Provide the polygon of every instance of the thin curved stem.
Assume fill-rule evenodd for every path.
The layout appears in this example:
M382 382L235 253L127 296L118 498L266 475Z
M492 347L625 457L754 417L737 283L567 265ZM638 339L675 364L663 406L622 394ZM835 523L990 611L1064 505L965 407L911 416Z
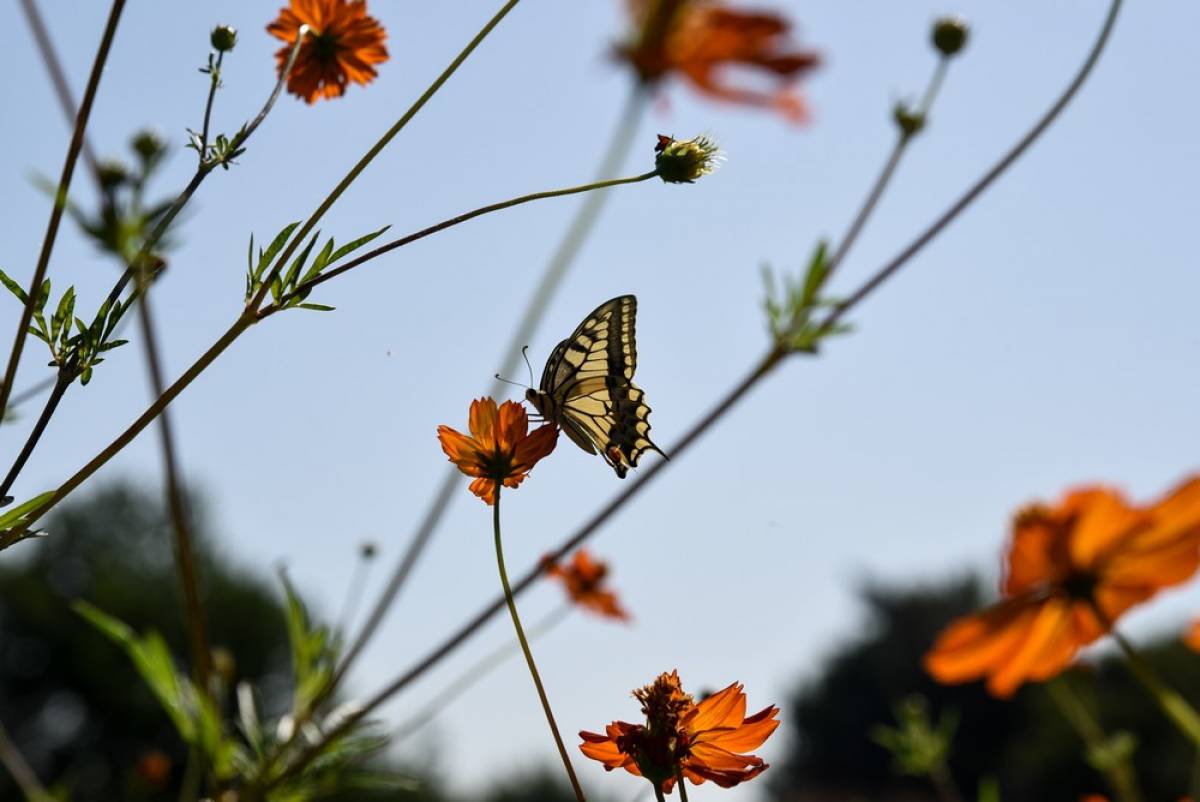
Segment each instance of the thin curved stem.
M1108 632L1113 638L1127 658L1127 663L1132 673L1151 695L1174 726L1198 748L1200 748L1200 713L1177 691L1169 686L1143 657L1132 646L1127 639L1107 622L1097 608L1093 606Z
M260 319L281 310L289 300L380 256L398 248L483 215L534 201L590 192L594 192L617 186L643 182L656 176L657 172L653 170L637 176L603 180L567 188L532 193L481 207L448 219L382 245L348 262L321 274L297 286L294 290L259 312Z
M42 286L59 229L74 171L84 140L84 135L107 58L126 0L114 0L112 5L76 119L73 133L56 190L54 201L36 266L16 333L0 391L0 426L3 425L3 411L6 407L14 382L33 313L39 303Z
M831 331L847 313L875 291L935 238L1005 172L1049 127L1068 106L1088 78L1109 40L1120 10L1123 0L1112 0L1099 34L1082 65L1064 91L1051 106L1011 148L943 213L907 246L848 297L831 310L818 329L824 332Z
M55 377L53 389L48 397L39 417L0 486L0 508L4 505L9 492L40 439L64 394L74 378L66 368L60 368Z
M217 54L215 64L210 64L210 86L205 107L198 151L199 161L202 167L205 161L208 148L208 139L211 115L216 93L220 83L220 71L225 51L221 50ZM303 36L297 35L297 44Z
M440 692L429 699L421 710L409 718L395 729L390 742L394 744L416 733L431 722L454 701L518 652L519 644L509 641L486 655L467 669L453 682ZM550 632L567 617L574 607L569 603L564 603L530 628L528 636L531 643Z
M41 783L32 768L11 739L6 729L0 721L0 762L8 771L27 802L54 802L54 798Z
M681 767L677 766L675 775L676 779L676 783L679 790L680 798L681 802L688 802L688 799L684 776Z
M1054 678L1045 684L1046 690L1066 720L1079 736L1090 753L1103 750L1108 739L1099 722L1089 706L1077 691L1068 673ZM1118 802L1141 802L1142 798L1130 758L1126 757L1117 764L1098 768L1105 776Z
M294 252L324 215L374 159L411 120L437 92L488 35L521 0L509 0L484 26L401 117L380 138L341 180L306 220L280 255L259 289L247 303L247 309L257 311L270 287Z
M504 595L514 628L554 739L578 802L585 802L584 796L560 733L519 616L508 578L503 553L500 520L500 500L502 493L502 483L497 482L493 504L493 518L494 540L497 564Z
M546 267L502 356L501 374L511 373L518 363L521 348L532 338L555 293L598 219L609 193L605 191L588 195L572 220ZM450 466L433 497L363 628L337 670L331 685L336 685L361 653L384 619L439 525L458 485L459 471ZM596 180L600 181L619 170L626 160L646 104L646 88L639 82L630 92L596 173ZM487 395L496 396L503 386L499 380L494 380Z

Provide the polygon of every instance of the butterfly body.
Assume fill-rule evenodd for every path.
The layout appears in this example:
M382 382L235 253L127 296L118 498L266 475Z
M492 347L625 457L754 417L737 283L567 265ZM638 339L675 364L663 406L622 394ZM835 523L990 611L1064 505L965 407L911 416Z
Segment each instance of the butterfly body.
M650 449L666 456L649 438L649 408L644 399L644 392L632 382L637 360L635 333L636 297L627 294L605 302L584 319L572 335L558 344L547 361L538 389L528 389L526 398L546 420L556 423L569 438L587 453L599 453L622 479L630 467L636 467L641 454Z

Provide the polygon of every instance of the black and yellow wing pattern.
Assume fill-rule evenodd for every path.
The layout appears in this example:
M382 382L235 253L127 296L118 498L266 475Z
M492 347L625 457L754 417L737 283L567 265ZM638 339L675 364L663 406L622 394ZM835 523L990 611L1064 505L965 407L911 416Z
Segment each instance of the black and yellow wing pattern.
M556 422L571 440L588 453L599 453L622 479L630 467L635 467L641 455L650 450L666 456L649 438L649 407L644 400L644 392L632 382L637 362L635 322L637 304L635 296L625 295L606 301L588 315L570 336L558 344L547 361L538 390L529 390L526 397L546 419Z

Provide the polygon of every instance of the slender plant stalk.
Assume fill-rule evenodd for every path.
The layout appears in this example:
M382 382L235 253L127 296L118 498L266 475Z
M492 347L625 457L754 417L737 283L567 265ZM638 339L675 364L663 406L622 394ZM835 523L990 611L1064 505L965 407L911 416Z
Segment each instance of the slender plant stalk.
M512 337L501 356L502 367L498 375L511 373L517 366L521 349L532 338L556 291L599 218L609 193L605 191L588 195L579 208L547 265ZM439 525L458 485L459 471L450 466L423 516L361 631L341 662L330 684L335 687L376 632ZM646 88L638 82L629 95L596 173L597 182L618 171L626 160L646 104ZM498 380L494 380L487 395L496 396L504 385Z
M578 802L585 802L584 796L560 733L549 701L527 639L523 629L509 582L503 554L500 520L500 504L502 484L497 481L493 506L493 518L494 540L497 564L504 595L514 628L554 739Z
M591 192L596 196L604 194L596 191L618 186L643 182L657 176L657 171L653 170L636 176L604 180L567 188L532 193L481 207L448 219L382 245L346 263L325 272L297 286L294 290L259 312L260 319L281 310L287 301L380 256L398 248L480 216L534 201Z
M175 538L175 558L184 596L186 619L191 645L194 675L202 694L210 693L211 654L206 617L201 600L200 583L189 516L183 492L181 476L172 429L170 410L164 407L158 418L166 494ZM149 279L144 270L138 270L140 295L138 307L145 358L154 396L159 397L166 391L162 363L146 285Z
M508 641L473 664L443 690L428 700L423 708L400 725L393 733L390 742L394 744L416 733L432 721L454 701L518 652L519 644ZM549 633L569 615L573 608L570 603L565 603L552 611L528 630L528 639L532 642Z
M1045 687L1063 716L1079 736L1090 752L1098 752L1105 747L1107 737L1098 720L1074 686L1069 675L1065 674L1050 680ZM1134 768L1127 756L1118 765L1108 766L1099 769L1104 775L1118 802L1142 802Z
M688 799L685 780L681 767L677 766L676 771L676 783L679 790L680 798L681 802L688 802Z
M917 132L899 127L896 141L884 164L883 168L870 189L866 198L840 241L834 254L829 258L825 279L826 283L845 259L874 210L890 182L903 155ZM939 59L919 105L914 113L922 119L926 118L942 84L950 61L949 57L942 55Z
M35 773L10 737L6 728L0 722L0 762L10 774L25 798L26 802L54 802L54 798L39 781Z
M1011 150L928 228L915 243L885 265L834 311L838 317L829 316L823 325L829 328L905 264L973 201L1042 133L1076 93L1094 65L1108 40L1122 0L1113 0L1098 37L1075 78L1039 123ZM678 464L680 456L730 410L789 353L781 345L775 346L670 449L672 461L656 461L644 470L546 558L553 560L561 559L585 540L631 499L639 493L668 465ZM474 634L506 605L502 596L492 602L419 661L367 700L361 710L325 735L322 741L310 747L282 776L291 777L313 760L329 742L343 734L356 723L443 659ZM525 573L512 587L514 598L532 585L543 574L539 564Z
M211 115L216 93L220 83L220 71L225 51L221 50L217 54L216 62L210 69L210 86L206 102L200 138L198 158L201 166L205 163L208 146L208 139ZM298 32L296 45L303 39L303 35ZM298 48L294 45L294 50Z
M660 787L656 784L652 783L656 799L656 802L666 802L664 795Z
M1109 625L1106 630L1115 640L1126 657L1131 672L1151 695L1178 730L1200 749L1200 715L1192 705L1175 689L1171 688L1121 633Z
M21 0L21 4L43 62L49 74L58 101L68 125L74 125L77 115L77 108L67 79L35 0ZM97 162L94 151L85 134L81 147L81 153L93 176L98 180Z
M39 301L43 282L61 221L75 168L84 140L84 134L112 42L126 0L114 0L112 5L76 119L73 134L63 165L46 231L13 344L9 360L0 389L0 426L3 426L3 417L16 375L33 312Z
M74 377L68 368L60 367L54 379L54 386L38 419L0 486L0 506L3 506L3 499L7 498L9 491L35 448L58 405Z
M306 220L280 255L259 289L246 305L252 311L257 311L274 280L278 277L296 249L325 214L374 159L411 120L437 92L488 35L521 0L508 0L410 107L367 152L342 179Z

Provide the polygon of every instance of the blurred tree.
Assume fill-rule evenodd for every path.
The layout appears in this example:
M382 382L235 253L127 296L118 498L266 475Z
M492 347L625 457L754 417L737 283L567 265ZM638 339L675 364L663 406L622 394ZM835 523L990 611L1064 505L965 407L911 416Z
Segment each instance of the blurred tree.
M481 796L480 802L575 802L575 796L570 787L562 777L563 773L560 766L557 771L547 767L536 770L521 772L501 780ZM594 797L590 792L588 797L595 802L600 802L603 797Z
M869 586L863 592L868 614L862 634L834 650L813 677L800 684L782 717L789 732L790 754L769 774L772 797L779 802L832 802L836 800L886 799L932 800L937 798L928 780L897 775L891 754L871 737L878 724L894 724L896 703L915 694L927 699L933 717L956 713L959 721L949 760L951 775L966 799L972 799L981 780L996 778L1004 799L1074 799L1087 792L1108 792L1104 778L1084 761L1084 745L1041 685L1026 686L1011 701L995 700L978 684L939 686L921 668L921 658L939 632L952 618L978 608L984 602L976 579L967 578L936 586L902 589ZM1098 710L1100 721L1109 733L1124 729L1137 737L1136 770L1146 799L1176 799L1186 794L1196 755L1115 656L1076 670L1072 677ZM1146 657L1191 700L1200 701L1200 657L1171 640L1147 648Z

